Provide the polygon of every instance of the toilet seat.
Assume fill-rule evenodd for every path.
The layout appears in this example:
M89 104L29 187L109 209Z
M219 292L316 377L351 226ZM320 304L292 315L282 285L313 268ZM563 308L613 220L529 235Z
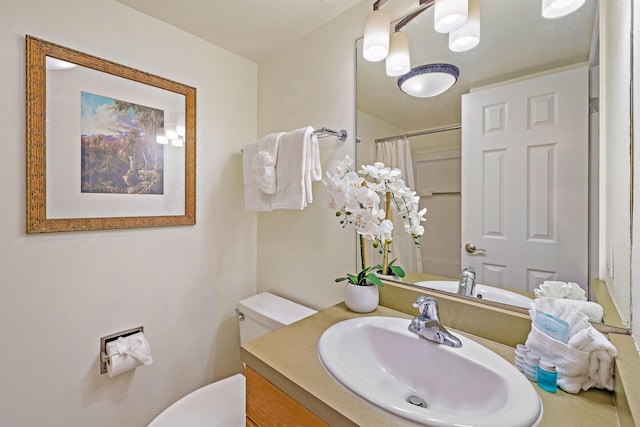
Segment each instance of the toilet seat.
M166 409L151 422L147 427L242 427L246 427L245 406L245 378L241 373L232 376L200 388L185 396Z

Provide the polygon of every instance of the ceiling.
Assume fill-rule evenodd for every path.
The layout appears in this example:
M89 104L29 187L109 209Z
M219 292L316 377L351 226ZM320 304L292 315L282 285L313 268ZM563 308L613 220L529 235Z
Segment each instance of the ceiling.
M476 87L589 60L592 53L594 27L597 0L589 0L577 11L567 17L556 19L545 19L541 17L540 0L481 0L481 41L477 47L468 52L454 53L448 50L446 34L436 33L433 29L433 8L424 12L402 30L409 32L412 66L442 62L456 65L460 70L460 76L455 86L442 95L426 99L413 98L399 91L394 78L385 75L384 62L372 63L363 60L361 54L356 55L357 67L357 93L358 109L409 132L460 123L461 95ZM258 62L289 46L362 1L374 4L372 0L116 0L124 4L253 61ZM416 6L418 0L393 0L384 4L383 9L387 9L394 18Z
M256 62L289 46L363 0L179 0L116 0L121 3L192 34L246 58Z

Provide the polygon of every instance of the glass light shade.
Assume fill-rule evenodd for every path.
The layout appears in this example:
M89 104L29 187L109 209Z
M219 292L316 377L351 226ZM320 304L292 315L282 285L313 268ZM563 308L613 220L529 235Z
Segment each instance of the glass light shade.
M363 47L363 57L370 62L377 62L385 59L389 51L390 35L390 16L386 11L380 10L373 10L366 18L365 23Z
M434 27L437 32L444 33L448 33L456 30L460 28L466 23L468 16L468 0L435 0L434 7Z
M449 33L449 47L452 52L461 52L469 50L478 45L480 40L480 0L469 0L469 13L467 21L465 25L459 29Z
M156 137L156 141L158 144L162 144L164 145L168 144L169 141L167 137L163 135L157 135Z
M585 0L542 0L542 16L545 18L557 18L562 17L569 14L573 12L582 6L585 2Z
M424 98L436 96L446 91L456 83L459 75L459 69L453 65L447 64L430 64L417 67L413 69L408 73L398 78L398 85L401 91L415 97Z
M392 34L390 38L390 44L389 53L385 62L387 76L399 76L405 74L410 71L411 67L410 64L409 41L407 33L398 31Z

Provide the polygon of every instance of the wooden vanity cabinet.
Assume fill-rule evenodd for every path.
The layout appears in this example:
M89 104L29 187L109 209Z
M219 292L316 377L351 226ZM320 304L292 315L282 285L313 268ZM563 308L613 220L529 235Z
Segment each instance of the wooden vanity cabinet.
M253 370L247 365L246 370L246 427L292 427L296 426L307 427L330 427L319 418Z

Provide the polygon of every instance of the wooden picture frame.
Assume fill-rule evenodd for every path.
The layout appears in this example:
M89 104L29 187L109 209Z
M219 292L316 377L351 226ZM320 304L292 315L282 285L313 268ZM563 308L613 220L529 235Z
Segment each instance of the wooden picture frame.
M189 225L195 224L196 88L26 35L26 232L37 233Z

